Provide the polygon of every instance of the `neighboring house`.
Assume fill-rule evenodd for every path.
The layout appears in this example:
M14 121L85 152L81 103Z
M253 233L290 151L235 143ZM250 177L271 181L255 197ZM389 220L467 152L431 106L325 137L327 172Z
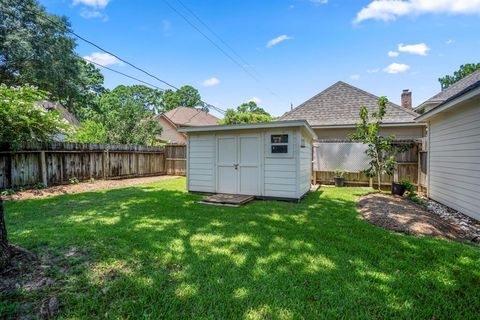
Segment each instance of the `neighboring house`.
M77 118L58 102L42 101L44 102L40 102L36 103L36 105L41 107L47 111L48 112L55 110L57 110L60 114L60 116L64 119L70 124L76 127L80 127L80 123Z
M480 220L480 70L472 74L454 84L420 105L419 108L425 108L425 112L415 120L419 122L428 123L427 145L428 149L427 168L428 176L427 175L428 196L432 199L470 216Z
M459 93L469 86L473 85L480 80L480 69L470 75L456 82L424 102L414 109L417 113L422 114L434 108L440 104L444 102L453 96Z
M175 143L186 143L187 139L186 135L177 131L182 127L192 127L212 125L217 125L220 119L204 111L193 108L183 107L178 107L163 114L158 115L157 118L163 128L161 136L159 138L162 142Z
M283 115L279 120L307 120L316 133L319 140L343 140L347 139L349 134L354 132L356 123L359 121L359 111L362 106L366 106L370 113L378 110L378 97L363 90L341 81L339 81L300 105L291 111ZM402 93L402 107L389 101L388 110L382 126L382 133L387 135L393 134L399 139L413 139L420 138L425 136L425 125L414 121L418 114L412 110L411 101L411 92L405 89Z
M58 111L61 117L72 126L78 128L82 127L81 126L81 125L77 118L58 102L42 101L44 102L40 102L36 103L37 106L42 107L45 111L50 112L54 110ZM57 134L52 138L56 141L63 142L65 141L67 137L63 134Z

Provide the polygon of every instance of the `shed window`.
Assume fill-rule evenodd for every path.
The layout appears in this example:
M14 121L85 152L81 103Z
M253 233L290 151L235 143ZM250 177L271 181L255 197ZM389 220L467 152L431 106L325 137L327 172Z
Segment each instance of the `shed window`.
M288 134L274 134L272 135L271 136L271 142L272 144L277 143L288 143Z
M289 135L287 134L272 134L271 137L271 153L274 154L288 154L289 152Z

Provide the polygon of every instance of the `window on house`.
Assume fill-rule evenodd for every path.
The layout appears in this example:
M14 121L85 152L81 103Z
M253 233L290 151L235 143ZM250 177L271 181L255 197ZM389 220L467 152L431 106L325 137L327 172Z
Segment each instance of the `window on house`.
M274 154L288 154L289 150L288 151L289 138L288 134L274 134L272 135L271 136L271 153Z

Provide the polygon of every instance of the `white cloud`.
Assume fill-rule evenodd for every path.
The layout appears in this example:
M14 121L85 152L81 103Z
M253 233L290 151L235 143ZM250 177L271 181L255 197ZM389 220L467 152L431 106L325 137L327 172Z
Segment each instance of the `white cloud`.
M117 64L120 65L123 63L115 57L107 53L98 52L94 52L89 55L82 57L85 59L94 63L97 63L105 66Z
M263 101L261 99L255 96L251 98L248 102L256 102L254 103L259 104Z
M354 74L350 76L350 79L355 80L359 80L360 79L360 75L358 74Z
M390 21L395 20L399 17L409 15L417 15L431 13L462 14L476 14L480 13L480 0L374 0L364 7L358 12L354 22L358 23L362 21L370 19L386 21Z
M455 43L456 41L453 39L449 39L444 43L448 45Z
M391 64L382 70L385 72L391 74L395 74L407 71L410 67L409 65L405 64L395 63L393 63Z
M109 0L73 0L73 5L83 4L84 5L96 8L105 8L108 4L111 1Z
M399 52L395 51L389 51L388 54L389 57L397 57L399 56Z
M104 14L99 11L95 10L89 10L85 8L82 8L80 11L80 16L86 19L100 18L101 19L104 21L106 21L108 20L108 16Z
M268 48L270 48L284 41L292 39L293 38L287 35L281 35L273 39L269 40L266 46Z
M409 45L399 44L398 47L398 51L403 52L420 55L424 55L423 56L427 55L427 54L430 49L425 43L421 43L417 44L413 44Z
M380 71L380 69L379 68L375 68L373 69L368 69L367 72L368 73L372 74L370 73L376 73Z
M220 82L220 80L218 78L214 77L207 79L202 82L202 85L205 87L210 87L218 85Z

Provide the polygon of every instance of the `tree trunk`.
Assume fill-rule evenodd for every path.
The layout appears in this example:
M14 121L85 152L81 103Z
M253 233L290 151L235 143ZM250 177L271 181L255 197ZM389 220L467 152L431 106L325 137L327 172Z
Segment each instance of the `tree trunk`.
M7 232L4 218L3 201L0 196L0 270L2 270L9 264L10 258L10 251L8 245L7 236Z
M377 178L378 184L377 186L379 191L381 191L381 174L379 173L377 173Z

